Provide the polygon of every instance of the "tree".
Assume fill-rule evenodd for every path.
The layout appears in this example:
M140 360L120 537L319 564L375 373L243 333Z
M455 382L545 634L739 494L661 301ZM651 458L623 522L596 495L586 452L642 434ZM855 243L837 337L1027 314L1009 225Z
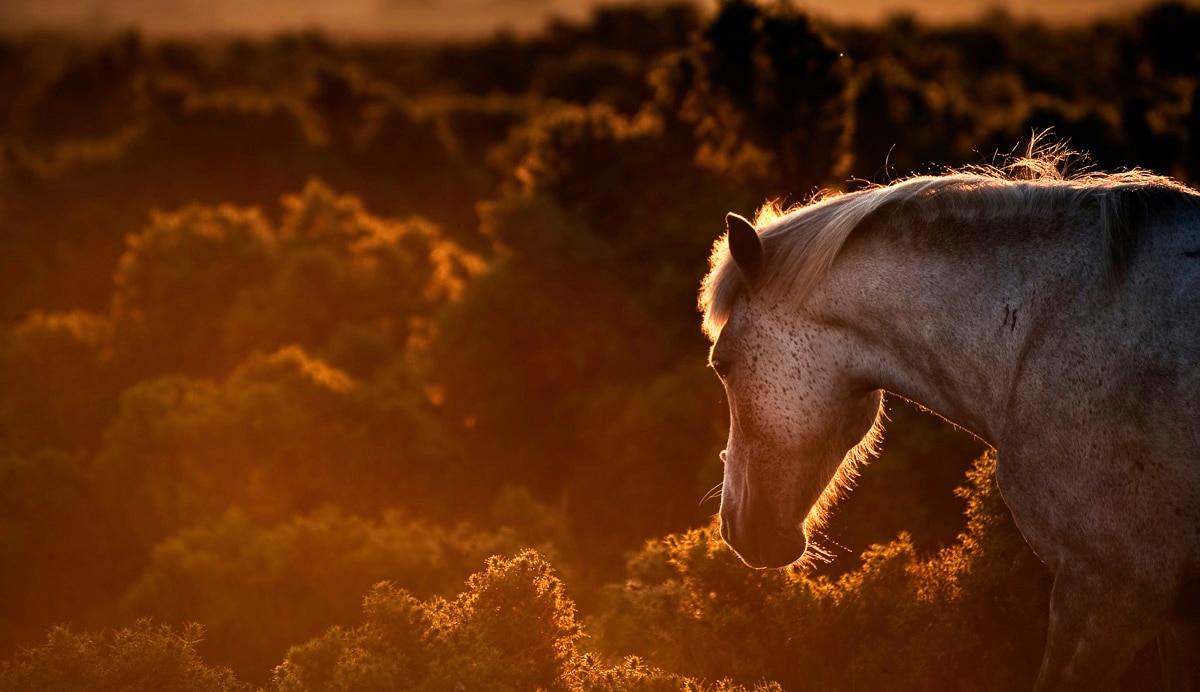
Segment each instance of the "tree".
M378 401L364 385L293 346L269 356L254 355L220 383L174 376L142 382L125 392L95 463L98 480L109 501L125 515L133 533L146 548L179 529L217 519L230 507L239 507L257 519L278 521L293 512L308 512L327 502L369 513L391 505L423 506L421 500L442 466L455 467L453 449L438 438L437 429L421 417L419 406L371 411Z
M803 193L845 175L850 162L847 138L855 127L847 96L850 65L831 40L815 27L807 15L786 5L767 9L750 0L725 0L689 49L667 60L655 77L659 106L693 128L699 145L696 156L699 163L758 186L767 198Z
M230 366L229 356L220 346L218 327L238 294L270 273L279 256L273 231L257 208L241 209L226 204L215 208L191 204L176 214L154 213L150 223L141 233L127 237L127 247L115 271L112 301L116 346L122 357L147 375L190 370L208 374L222 372Z
M95 449L115 403L116 384L113 369L112 322L107 317L81 310L65 312L33 312L11 330L0 328L0 378L5 384L0 390L0 449L29 454L45 446L74 452Z

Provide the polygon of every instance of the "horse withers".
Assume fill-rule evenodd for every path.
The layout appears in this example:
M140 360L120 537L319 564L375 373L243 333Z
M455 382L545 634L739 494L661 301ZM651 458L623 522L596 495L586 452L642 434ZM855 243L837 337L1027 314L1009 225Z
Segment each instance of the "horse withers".
M1039 173L1018 178L993 168L919 177L831 197L785 212L767 207L753 223L731 213L726 234L716 243L700 296L713 367L726 387L731 420L721 495L721 536L752 567L781 567L802 558L834 499L878 439L883 392L890 392L929 408L997 449L997 483L1017 525L1034 551L1055 574L1046 647L1037 683L1038 690L1112 688L1139 648L1161 634L1181 653L1165 676L1171 686L1200 686L1200 615L1194 602L1200 582L1200 194L1169 179L1138 171L1064 178L1047 159L1029 158L1014 169Z

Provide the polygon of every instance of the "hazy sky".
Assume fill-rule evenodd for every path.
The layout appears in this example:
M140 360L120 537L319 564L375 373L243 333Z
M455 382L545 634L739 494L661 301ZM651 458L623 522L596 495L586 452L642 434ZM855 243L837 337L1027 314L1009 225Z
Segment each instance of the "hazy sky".
M384 35L456 35L486 33L503 26L523 31L539 27L548 16L582 17L597 0L0 0L0 26L14 31L29 28L85 28L105 31L135 25L148 34L239 33L257 34L316 27L335 34ZM1128 11L1145 5L1142 0L880 0L809 0L795 3L817 14L836 19L869 20L907 9L928 20L953 21L977 17L989 7L1002 6L1016 17L1034 16L1055 21L1085 21L1101 14Z

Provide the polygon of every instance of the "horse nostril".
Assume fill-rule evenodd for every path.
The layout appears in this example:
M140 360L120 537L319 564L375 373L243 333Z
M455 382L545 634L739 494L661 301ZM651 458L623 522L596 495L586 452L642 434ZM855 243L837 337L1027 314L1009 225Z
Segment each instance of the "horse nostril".
M727 452L726 450L722 450L719 454L719 458L723 464L726 462Z

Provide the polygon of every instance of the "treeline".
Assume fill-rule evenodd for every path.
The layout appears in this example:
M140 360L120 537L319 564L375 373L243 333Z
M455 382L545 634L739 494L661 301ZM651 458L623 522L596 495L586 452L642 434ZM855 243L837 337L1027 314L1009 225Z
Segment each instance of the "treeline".
M694 309L696 289L726 210L748 213L768 197L800 201L815 190L989 160L1048 128L1106 169L1140 166L1200 182L1200 12L1175 3L1075 29L1022 23L995 12L974 25L930 28L903 16L875 27L830 26L792 9L728 0L709 15L689 5L609 6L582 23L553 22L537 35L441 45L354 44L307 33L264 41L149 41L132 32L110 38L8 37L0 41L0 629L4 687L101 685L229 687L247 683L292 689L451 688L488 680L517 689L731 689L736 686L1008 689L1031 681L1041 646L1045 574L1014 533L981 465L968 492L953 494L983 446L902 402L891 404L888 441L820 542L836 559L813 575L749 572L718 544L709 525L717 504L699 502L718 480L728 417Z

